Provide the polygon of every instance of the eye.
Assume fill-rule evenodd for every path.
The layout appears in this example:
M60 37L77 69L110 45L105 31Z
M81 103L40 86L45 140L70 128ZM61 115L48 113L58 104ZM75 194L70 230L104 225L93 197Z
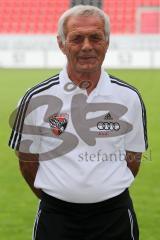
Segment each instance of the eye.
M90 40L96 42L100 41L104 38L102 36L97 34L94 34L90 36Z
M70 42L77 44L83 42L84 38L82 35L76 35L72 37L71 36Z

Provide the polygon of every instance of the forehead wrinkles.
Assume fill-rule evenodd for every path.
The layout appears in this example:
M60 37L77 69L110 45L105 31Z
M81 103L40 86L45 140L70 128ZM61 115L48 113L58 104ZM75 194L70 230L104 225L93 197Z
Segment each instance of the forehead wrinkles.
M104 34L105 30L104 27L104 23L103 19L96 15L97 16L91 15L93 16L73 16L69 17L67 21L66 20L65 29L65 35L67 35L68 33L77 32L82 33L86 33L93 32L91 33L103 32Z
M74 30L69 32L68 35L70 37L79 35L77 36L82 36L87 37L97 34L95 35L102 36L103 34L103 32L99 30L96 29L94 32L92 29L88 30L90 29L86 30L82 29L84 30L79 29L78 30Z

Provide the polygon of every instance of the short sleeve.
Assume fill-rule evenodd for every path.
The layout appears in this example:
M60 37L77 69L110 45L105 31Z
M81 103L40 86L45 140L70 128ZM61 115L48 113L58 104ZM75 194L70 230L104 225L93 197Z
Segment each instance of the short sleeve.
M130 132L126 134L125 139L125 150L129 151L138 152L144 152L146 151L148 147L147 128L147 124L146 111L145 106L142 99L138 94L137 96L134 100L134 102L130 110L129 111L130 121L133 127L133 128Z
M17 106L16 116L14 120L13 121L14 123L12 129L11 135L9 141L9 145L11 148L21 152L28 153L37 153L39 152L40 144L40 139L36 122L36 116L37 118L36 110L32 109L33 108L32 103L32 99L28 98L27 97L27 93L21 100L18 107Z

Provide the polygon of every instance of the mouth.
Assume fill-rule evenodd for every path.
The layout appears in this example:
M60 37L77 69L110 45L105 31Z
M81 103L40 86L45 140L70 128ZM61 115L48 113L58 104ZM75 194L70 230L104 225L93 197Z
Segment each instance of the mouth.
M79 59L90 59L97 58L95 56L79 56Z
M78 57L78 61L82 64L85 63L92 63L90 64L95 63L96 59L96 57L94 56L82 56Z

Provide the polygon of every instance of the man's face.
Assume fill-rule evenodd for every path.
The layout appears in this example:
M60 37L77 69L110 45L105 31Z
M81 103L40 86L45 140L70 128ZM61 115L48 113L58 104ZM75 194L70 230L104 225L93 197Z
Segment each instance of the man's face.
M103 20L99 17L95 16L75 16L69 18L66 24L65 33L66 39L64 45L61 44L60 48L66 56L68 61L68 66L69 70L76 72L83 73L92 73L100 70L108 47L108 43L105 36L104 28L104 24Z

